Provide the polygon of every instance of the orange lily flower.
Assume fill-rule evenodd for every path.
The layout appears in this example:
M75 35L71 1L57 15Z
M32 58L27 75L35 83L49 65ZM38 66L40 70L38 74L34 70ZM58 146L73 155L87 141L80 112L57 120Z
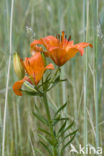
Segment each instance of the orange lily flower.
M18 81L14 83L13 87L13 91L14 91L16 95L22 96L21 88L24 82L27 81L31 83L32 84L33 84L37 85L42 78L42 77L44 73L47 69L54 69L54 68L53 64L48 64L50 65L45 66L44 60L41 54L40 53L40 52L37 53L36 51L33 56L29 58L25 58L24 62L22 62L24 66L25 70L29 77L26 77L26 76L21 80Z
M34 40L31 44L31 49L39 52L40 50L40 52L45 51L41 48L43 47L39 47L36 45L40 44L45 46L44 47L48 50L45 53L46 56L51 58L55 63L56 65L61 66L63 65L69 60L76 55L77 52L80 52L81 56L82 56L84 52L84 48L89 46L92 47L93 47L92 44L85 42L80 43L76 44L75 45L73 41L74 40L70 41L71 38L69 37L68 41L65 36L64 32L62 32L62 35L60 40L57 35L57 37L52 36L48 36L40 39L41 40ZM60 35L59 36L60 38Z

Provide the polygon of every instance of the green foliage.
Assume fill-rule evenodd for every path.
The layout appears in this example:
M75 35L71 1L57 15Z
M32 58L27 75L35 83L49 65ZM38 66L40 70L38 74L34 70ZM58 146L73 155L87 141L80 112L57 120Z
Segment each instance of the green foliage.
M77 146L80 144L84 145L86 141L96 147L98 143L102 148L104 137L104 121L103 123L104 117L103 113L104 107L104 95L103 97L104 90L104 59L104 0L44 0L19 0L21 1L15 0L13 8L13 18L12 41L12 55L14 51L18 51L21 57L23 58L30 55L30 43L35 39L49 35L55 35L65 29L66 34L71 36L75 43L86 41L92 43L94 47L93 49L87 48L88 49L81 58L79 54L68 62L67 62L64 68L63 68L61 77L62 79L67 78L67 82L63 82L63 84L58 84L54 91L50 90L48 93L51 112L56 110L66 102L64 99L67 99L67 109L64 110L65 117L68 116L70 120L74 119L75 123L79 128L79 135L75 139L75 145ZM6 112L7 117L5 118L6 122L5 145L5 156L26 156L30 155L37 156L47 156L42 147L41 148L42 152L40 152L37 136L37 130L31 138L30 135L30 129L34 132L34 128L38 128L39 123L34 117L31 112L35 110L34 106L36 102L39 110L44 114L44 108L42 102L40 106L40 100L39 96L35 97L24 96L20 97L16 97L12 90L13 83L18 80L17 79L12 66L12 61L11 65L9 83L9 87L10 88L6 88L6 82L8 78L7 73L9 53L10 31L11 7L11 0L0 0L0 60L0 155L2 155L3 124L4 120L5 97L5 93L6 89L8 89L7 111ZM64 120L56 120L52 122L59 122L55 125L57 125L59 130L61 121L63 125ZM64 156L68 156L70 155L64 152ZM86 62L88 64L87 68L85 66ZM86 69L87 71L87 76L85 73ZM84 83L84 78L87 79ZM84 110L84 108L86 102L86 106ZM95 59L96 61L96 67L95 64Z
M50 156L52 156L52 152L50 150L47 145L43 144L45 143L41 141L40 142L43 146L48 152Z
M61 151L61 155L59 156L64 156L63 153L65 149L73 140L76 134L76 132L69 141L62 147Z
M67 103L66 103L60 107L55 114L55 118L56 117L58 113L64 109L66 107Z
M58 150L58 156L63 156L64 151L67 146L72 142L78 130L76 130L72 131L72 128L74 124L74 120L71 124L68 125L69 121L69 118L65 117L61 117L61 113L59 113L63 111L63 110L67 105L67 103L66 103L59 108L57 110L54 114L54 116L51 120L51 121L46 120L40 113L39 111L33 113L33 114L39 121L43 123L44 126L45 124L47 128L46 129L40 128L38 129L39 133L40 141L39 141L40 143L45 149L49 154L50 155L52 155L53 151L51 150L55 147L56 149L60 149L60 145L61 146L61 150ZM52 134L50 131L50 126L52 126L53 132ZM60 127L58 124L60 120ZM65 141L66 143L62 146L62 145ZM64 140L70 140L66 142L67 141ZM37 110L39 110L38 107Z
M56 110L56 112L54 112L54 115L52 119L51 116L46 95L46 93L54 87L59 83L67 80L63 80L60 78L61 70L59 67L54 73L53 75L49 72L45 79L42 79L41 83L33 88L31 85L25 83L25 85L27 88L27 90L20 90L23 92L28 95L34 96L38 96L41 98L42 96L45 106L45 107L47 114L47 120L41 113L37 105L35 105L36 110L33 113L33 114L43 125L47 127L47 130L42 128L40 128L38 129L39 133L38 135L40 138L39 142L49 154L49 156L58 156L58 155L62 156L63 154L64 149L72 142L76 134L77 130L72 131L70 132L71 129L74 123L74 122L68 125L69 118L67 117L62 117L62 112L67 106L67 102ZM67 137L69 141L65 144ZM60 146L62 144L64 145L60 148ZM60 128L57 130L58 126ZM63 137L63 142L61 141L62 139ZM69 137L71 137L70 140L69 139ZM67 131L68 133L68 134L66 133ZM59 125L60 122L60 127Z
M33 91L29 91L21 89L22 92L27 95L32 96L40 96L40 94L38 94L38 92Z
M40 114L39 115L39 111L38 113L34 112L33 111L33 115L39 120L43 123L47 125L49 125L48 121Z
M59 83L67 80L65 79L61 79L60 76L61 69L60 68L56 69L55 74L54 72L53 76L51 72L48 73L44 81L42 78L42 80L36 87L35 85L33 89L33 85L31 88L31 85L24 83L25 84L25 88L28 90L21 89L22 92L28 95L33 96L40 96L40 97L44 95L44 93L48 92L49 91Z
M62 136L64 133L65 135L65 132L71 128L73 126L74 122L73 122L70 124L65 128L61 129L61 131L62 132L58 133L58 138Z

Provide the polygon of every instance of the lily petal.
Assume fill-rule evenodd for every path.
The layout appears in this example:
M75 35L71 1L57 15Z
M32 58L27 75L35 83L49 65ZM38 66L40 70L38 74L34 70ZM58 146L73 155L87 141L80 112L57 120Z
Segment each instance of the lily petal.
M77 47L81 47L84 48L90 46L92 49L93 47L93 45L89 43L86 42L82 42L74 45Z
M14 83L13 88L14 93L19 96L22 96L22 94L21 90L20 90L24 82L24 79L20 80Z
M43 48L42 47L34 46L32 50L31 48L32 53L34 49L35 52L42 52L43 50Z
M19 96L22 96L22 92L21 89L24 82L27 81L31 83L31 81L28 77L24 77L23 79L18 81L14 83L13 88L14 93Z
M45 68L45 70L49 69L54 70L54 68L53 64L49 63L51 64L48 64Z
M51 47L58 46L59 42L57 38L53 36L48 36L46 37L41 39L42 43L45 47L48 51Z
M30 44L31 48L38 44L42 44L41 40L35 40Z
M84 48L90 46L92 49L93 47L93 45L89 43L85 42L80 42L82 43L75 44L74 46L77 50L78 48L79 53L80 51L81 56L83 56L84 50Z
M74 44L73 40L69 40L72 38L69 37L68 41L66 37L64 32L63 30L61 37L60 36L60 35L55 36L57 37L52 36L48 36L40 39L41 42L40 43L45 47L47 51L43 51L46 57L50 57L55 63L56 65L61 66L63 65L69 60L73 57L74 57L77 52L80 52L81 56L82 56L84 52L84 48L90 46L91 48L93 47L92 44L84 42L78 43L79 44ZM35 45L38 44L37 41L35 41Z
M63 43L65 35L64 31L63 30L62 33L61 39Z
M84 48L80 47L76 49L80 52L81 56L83 56L84 52Z

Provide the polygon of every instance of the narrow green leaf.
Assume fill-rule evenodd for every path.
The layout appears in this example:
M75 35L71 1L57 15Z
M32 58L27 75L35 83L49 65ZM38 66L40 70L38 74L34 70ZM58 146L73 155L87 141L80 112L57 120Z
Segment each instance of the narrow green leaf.
M37 135L45 142L48 143L46 137L40 134Z
M58 134L64 129L66 125L66 121L65 121L58 131Z
M65 120L66 121L70 119L68 118L63 118L57 119L58 118L54 119L53 125L55 126L59 121Z
M48 83L50 83L48 82L52 79L49 79L47 80L43 82L41 82L43 83L39 85L38 88L39 88L46 85Z
M60 144L63 143L65 139L66 139L70 136L75 135L77 133L78 129L70 133L64 137Z
M44 156L44 154L40 151L41 150L37 148L33 149L36 150L34 151L40 154L40 156Z
M56 115L66 107L67 103L67 102L59 108L55 114L55 118L56 116Z
M70 119L68 118L61 118L60 121L62 120L66 120L66 121Z
M42 116L38 113L38 114L34 112L33 111L33 115L39 120L43 123L47 125L49 125L47 120Z
M55 74L54 72L54 77L56 77L59 73L59 76L61 72L61 68L59 66L56 70Z
M74 122L74 120L70 125L65 128L58 137L58 138L62 135L73 126Z
M48 92L50 90L60 82L65 81L67 80L65 79L61 80L60 78L60 74L59 76L57 76L55 80L51 81L50 84L52 84L50 88L49 87Z
M39 109L37 105L35 103L35 109L38 113L39 111Z
M51 76L51 72L50 71L46 78L46 80L49 80Z
M43 96L43 93L39 90L38 86L36 86L34 87L37 92L40 96Z
M53 140L49 139L51 138L46 137L47 140L50 145L51 143L52 147L55 143L54 144Z
M52 135L47 131L45 129L39 128L38 130L50 136Z
M37 135L45 142L50 145L55 146L57 144L57 140L54 139L53 141L53 137L51 140L51 135L49 139L49 137L46 137L40 134Z
M71 140L67 142L63 147L61 151L61 156L63 156L63 153L65 149L73 140L76 134L70 139Z
M53 126L55 126L60 119L61 117L60 113L54 120L53 118Z
M29 91L21 89L22 92L28 95L33 96L39 96L41 95L36 92L34 91Z
M47 151L49 154L50 155L52 156L52 153L50 149L49 150L49 146L48 146L41 141L39 141L42 146L43 144L43 146Z
M45 79L44 83L42 80L42 82L39 86L38 84L38 88L45 86L47 88L49 84L51 79L50 74L51 76L51 72L50 72Z
M70 133L64 137L64 140L68 137L73 135L76 134L77 130L78 132L78 129Z

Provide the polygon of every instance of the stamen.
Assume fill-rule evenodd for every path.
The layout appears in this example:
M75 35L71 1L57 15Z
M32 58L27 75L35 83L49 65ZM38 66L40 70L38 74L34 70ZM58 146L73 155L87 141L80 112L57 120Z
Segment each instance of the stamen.
M30 62L28 58L27 57L27 62L30 67Z
M67 40L67 35L65 33L65 37Z
M62 30L61 41L63 41L65 36L65 32L63 31Z
M56 34L56 38L60 40L60 34Z
M71 34L68 39L69 42L71 39Z

